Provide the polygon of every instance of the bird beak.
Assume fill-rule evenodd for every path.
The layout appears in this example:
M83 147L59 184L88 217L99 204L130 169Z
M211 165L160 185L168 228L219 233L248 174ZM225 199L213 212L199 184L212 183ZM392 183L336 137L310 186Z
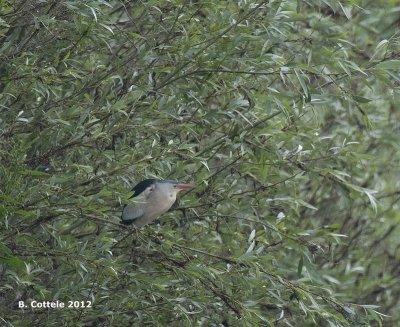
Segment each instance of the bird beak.
M187 184L183 183L179 183L176 185L179 190L185 190L190 189L194 187L194 184Z

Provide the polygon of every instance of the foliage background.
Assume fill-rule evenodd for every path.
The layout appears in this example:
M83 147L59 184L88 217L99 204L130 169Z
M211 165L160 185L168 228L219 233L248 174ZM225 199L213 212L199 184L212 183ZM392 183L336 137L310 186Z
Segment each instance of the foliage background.
M5 326L51 325L86 326L170 325L237 326L326 326L395 325L399 320L399 244L399 73L400 69L399 8L396 0L176 1L86 1L1 1L0 24L0 319ZM183 195L178 206L156 223L136 232L119 225L120 210L131 194L128 190L143 177L155 177L195 181L196 189ZM92 308L70 309L17 309L18 301L64 300L93 301Z

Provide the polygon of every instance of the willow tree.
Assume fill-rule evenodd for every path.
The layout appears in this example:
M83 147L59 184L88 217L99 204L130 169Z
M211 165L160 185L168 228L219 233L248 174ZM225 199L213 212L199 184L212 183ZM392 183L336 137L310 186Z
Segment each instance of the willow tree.
M9 326L41 325L96 326L161 325L248 326L265 325L312 326L350 326L392 324L399 320L399 160L399 25L397 1L338 0L149 1L45 1L2 1L0 16L0 219L0 312L2 322ZM147 177L177 179L196 183L196 189L185 194L175 208L155 223L137 231L118 224L123 204L130 202L132 185ZM53 301L79 301L76 308L30 308L30 302ZM28 306L24 309L17 307L21 300Z

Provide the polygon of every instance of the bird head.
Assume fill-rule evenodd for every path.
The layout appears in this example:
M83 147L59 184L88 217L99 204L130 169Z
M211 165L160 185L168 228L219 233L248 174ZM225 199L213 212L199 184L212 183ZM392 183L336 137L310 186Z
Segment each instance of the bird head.
M194 186L193 184L187 183L183 183L171 180L162 180L157 183L157 188L162 192L168 193L172 196L176 196L177 193L183 190L187 190L193 188Z

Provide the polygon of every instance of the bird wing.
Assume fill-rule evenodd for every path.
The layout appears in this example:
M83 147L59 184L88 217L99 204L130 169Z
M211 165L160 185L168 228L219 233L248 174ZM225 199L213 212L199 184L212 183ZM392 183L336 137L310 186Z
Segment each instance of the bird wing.
M121 218L122 219L122 223L127 224L131 224L135 220L143 216L144 212L144 206L136 203L132 204L129 204L124 207Z
M135 199L135 203L125 205L121 217L122 223L127 224L132 224L136 220L140 218L144 215L147 201L150 195L154 189L153 183L151 183L143 190L137 195L134 194ZM135 191L136 186L133 190Z

